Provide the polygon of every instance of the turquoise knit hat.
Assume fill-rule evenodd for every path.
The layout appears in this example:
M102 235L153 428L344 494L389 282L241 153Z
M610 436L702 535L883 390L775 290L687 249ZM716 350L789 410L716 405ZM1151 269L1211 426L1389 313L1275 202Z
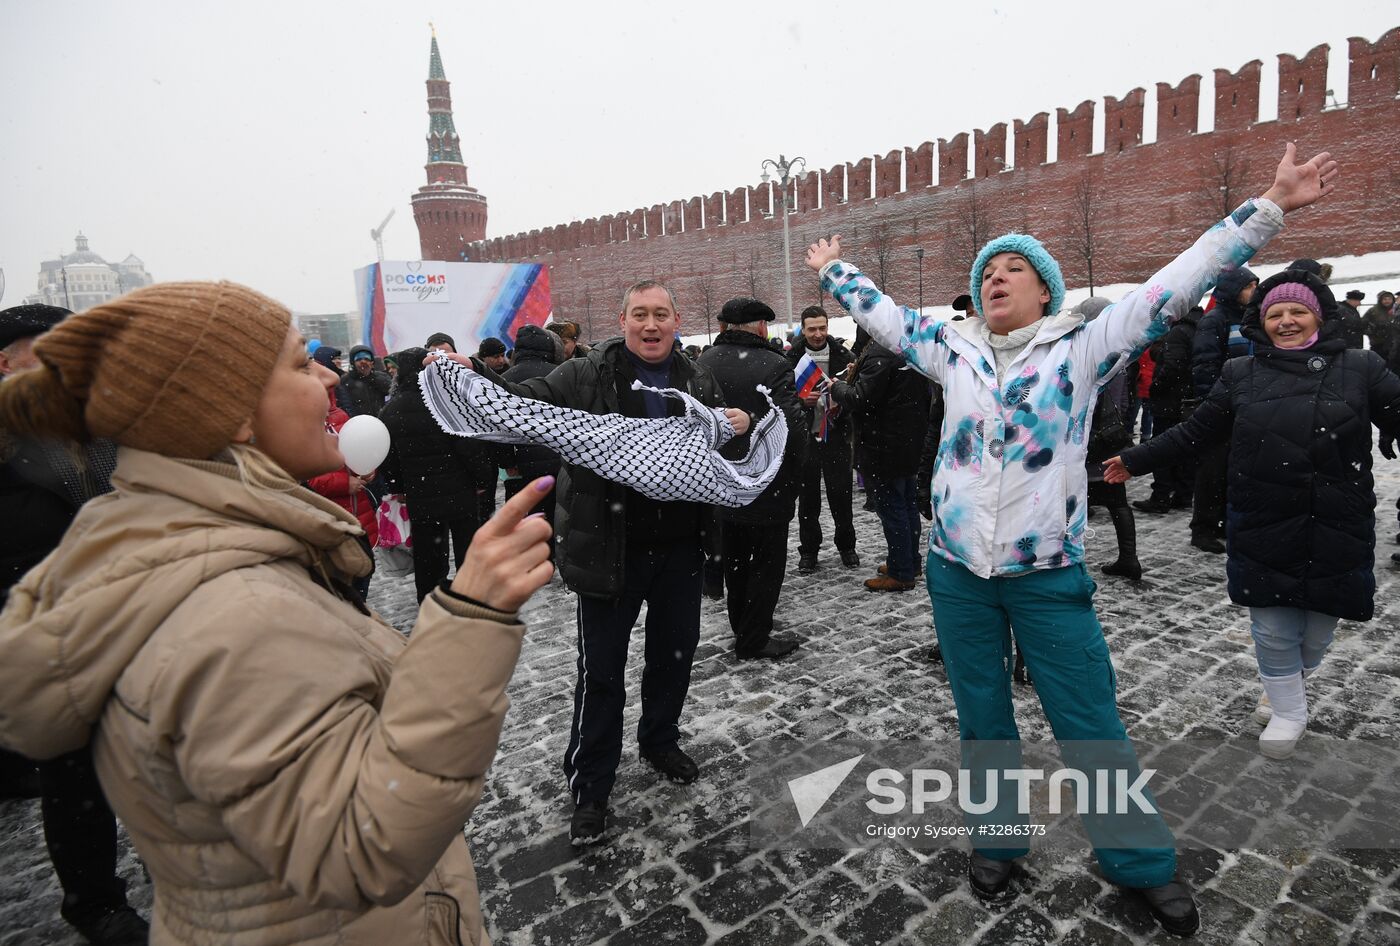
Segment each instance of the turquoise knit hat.
M1032 266L1050 291L1049 314L1059 313L1067 290L1059 265L1037 239L1026 234L1009 233L994 239L983 247L973 265L970 277L971 295L978 314L982 316L981 288L982 274L989 260L997 254L1011 252L1023 256Z

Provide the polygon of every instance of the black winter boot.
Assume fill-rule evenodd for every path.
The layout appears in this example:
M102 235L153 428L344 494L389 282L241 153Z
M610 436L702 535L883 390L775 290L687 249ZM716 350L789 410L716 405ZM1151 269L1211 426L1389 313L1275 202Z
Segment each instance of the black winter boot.
M1119 552L1118 560L1101 568L1104 574L1126 577L1132 580L1140 580L1142 576L1142 568L1136 553L1136 538L1135 521L1132 509L1126 506L1110 507L1109 511L1115 530Z

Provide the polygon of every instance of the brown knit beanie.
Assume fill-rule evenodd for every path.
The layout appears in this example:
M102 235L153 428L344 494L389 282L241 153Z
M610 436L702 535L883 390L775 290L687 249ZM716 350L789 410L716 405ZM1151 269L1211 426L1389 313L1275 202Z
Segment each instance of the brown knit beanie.
M0 386L0 427L20 435L59 437L81 440L102 436L126 446L174 457L206 459L228 446L242 424L251 418L284 345L292 317L284 306L248 288L225 281L154 284L68 318L34 342L39 368L14 374Z

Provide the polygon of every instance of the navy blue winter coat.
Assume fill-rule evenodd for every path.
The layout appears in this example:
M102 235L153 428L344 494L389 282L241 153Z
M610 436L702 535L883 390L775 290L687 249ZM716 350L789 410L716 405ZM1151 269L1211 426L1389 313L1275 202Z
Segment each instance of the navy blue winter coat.
M1317 343L1306 349L1277 349L1267 340L1255 304L1246 313L1242 331L1254 344L1254 355L1229 360L1206 400L1188 420L1120 456L1133 475L1168 466L1227 439L1230 443L1227 524L1227 574L1230 599L1244 606L1301 608L1351 620L1368 620L1373 616L1375 524L1371 424L1392 436L1400 433L1400 380L1373 351L1348 349L1340 320L1324 320ZM1335 302L1326 286L1309 274L1289 270L1264 281L1256 300L1281 281L1305 281L1322 302L1325 314L1335 314Z
M1200 319L1193 340L1192 367L1192 380L1197 397L1205 397L1221 375L1224 363L1230 358L1251 354L1252 346L1241 330L1246 308L1237 302L1238 295L1249 283L1257 281L1257 277L1247 268L1241 267L1222 274L1214 292L1215 306ZM1255 301L1262 299L1256 288Z

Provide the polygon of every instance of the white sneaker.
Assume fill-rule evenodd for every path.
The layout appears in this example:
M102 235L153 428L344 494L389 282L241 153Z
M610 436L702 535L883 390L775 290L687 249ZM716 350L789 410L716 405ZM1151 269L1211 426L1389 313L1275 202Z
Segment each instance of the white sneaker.
M1306 730L1306 722L1301 723L1285 719L1275 713L1259 737L1260 752L1270 759L1287 759L1294 753L1297 742Z
M1267 725L1273 717L1273 710L1267 692L1263 692L1260 697L1258 703L1251 716L1252 720L1261 725Z
M1295 673L1288 676L1280 677L1261 676L1266 696L1272 710L1271 718L1259 738L1261 753L1270 758L1283 760L1293 754L1297 742L1306 729L1307 719L1307 703L1302 673Z

